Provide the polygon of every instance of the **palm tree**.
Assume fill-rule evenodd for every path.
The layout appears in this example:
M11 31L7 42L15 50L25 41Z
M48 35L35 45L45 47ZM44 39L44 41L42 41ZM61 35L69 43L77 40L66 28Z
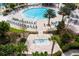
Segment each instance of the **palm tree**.
M53 35L51 38L52 42L53 41L51 53L51 57L53 54L54 48L56 40L56 39Z
M53 43L52 46L51 55L53 55L55 45L56 41L59 45L61 44L60 37L59 35L54 35L50 37L52 38L51 39Z
M52 48L51 52L51 56L52 56L54 49L55 44L55 40L53 40Z
M49 19L48 22L48 26L50 26L50 19L55 17L56 15L54 11L55 10L49 9L48 9L46 13L45 12L44 17Z
M66 18L63 17L65 16L70 17L68 16L72 13L70 12L76 9L76 5L73 3L64 3L65 6L60 8L59 14L63 15L62 16L62 20L61 23L62 23L66 24L65 23ZM69 24L68 22L64 28L66 29L67 32L67 29L65 28L67 28ZM62 24L61 28L63 26ZM64 21L65 22L63 22L63 21ZM60 30L60 32L61 32L61 31ZM66 31L64 31L64 32L65 32Z
M67 14L68 18L71 12L72 11L76 9L76 5L73 3L64 3L65 6L60 8L59 15L60 13L63 17L62 18L63 20L64 16L66 16Z

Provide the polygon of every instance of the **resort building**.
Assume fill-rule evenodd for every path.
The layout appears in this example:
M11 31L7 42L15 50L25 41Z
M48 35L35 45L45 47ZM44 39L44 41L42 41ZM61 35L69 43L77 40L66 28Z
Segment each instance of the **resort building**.
M72 30L74 33L79 34L79 9L78 8L73 11L71 11L71 13L69 17L68 26L68 28Z

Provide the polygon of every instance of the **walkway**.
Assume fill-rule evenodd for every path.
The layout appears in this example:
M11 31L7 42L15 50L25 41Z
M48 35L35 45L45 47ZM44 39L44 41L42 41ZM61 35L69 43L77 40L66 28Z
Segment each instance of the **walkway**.
M70 50L64 53L64 56L69 56L78 55L79 57L79 50L73 49L74 50Z
M37 28L38 34L43 34L43 32L44 28L43 30L44 25L42 21L38 21L37 24Z

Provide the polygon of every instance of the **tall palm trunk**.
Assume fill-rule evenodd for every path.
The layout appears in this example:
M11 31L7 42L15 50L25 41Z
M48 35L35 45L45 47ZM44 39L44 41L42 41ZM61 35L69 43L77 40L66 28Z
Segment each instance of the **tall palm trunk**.
M50 16L48 19L48 26L50 26Z
M54 39L53 41L51 53L51 57L52 56L54 49L55 43Z

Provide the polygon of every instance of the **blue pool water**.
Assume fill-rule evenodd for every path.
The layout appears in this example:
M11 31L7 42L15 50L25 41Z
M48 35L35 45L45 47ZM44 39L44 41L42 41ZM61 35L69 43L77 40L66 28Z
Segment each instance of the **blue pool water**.
M45 12L49 9L45 8L33 8L29 9L25 9L23 12L23 16L26 17L36 19L40 20L44 18L44 16Z
M39 45L45 45L49 44L49 40L47 39L35 39L33 42L34 44Z

